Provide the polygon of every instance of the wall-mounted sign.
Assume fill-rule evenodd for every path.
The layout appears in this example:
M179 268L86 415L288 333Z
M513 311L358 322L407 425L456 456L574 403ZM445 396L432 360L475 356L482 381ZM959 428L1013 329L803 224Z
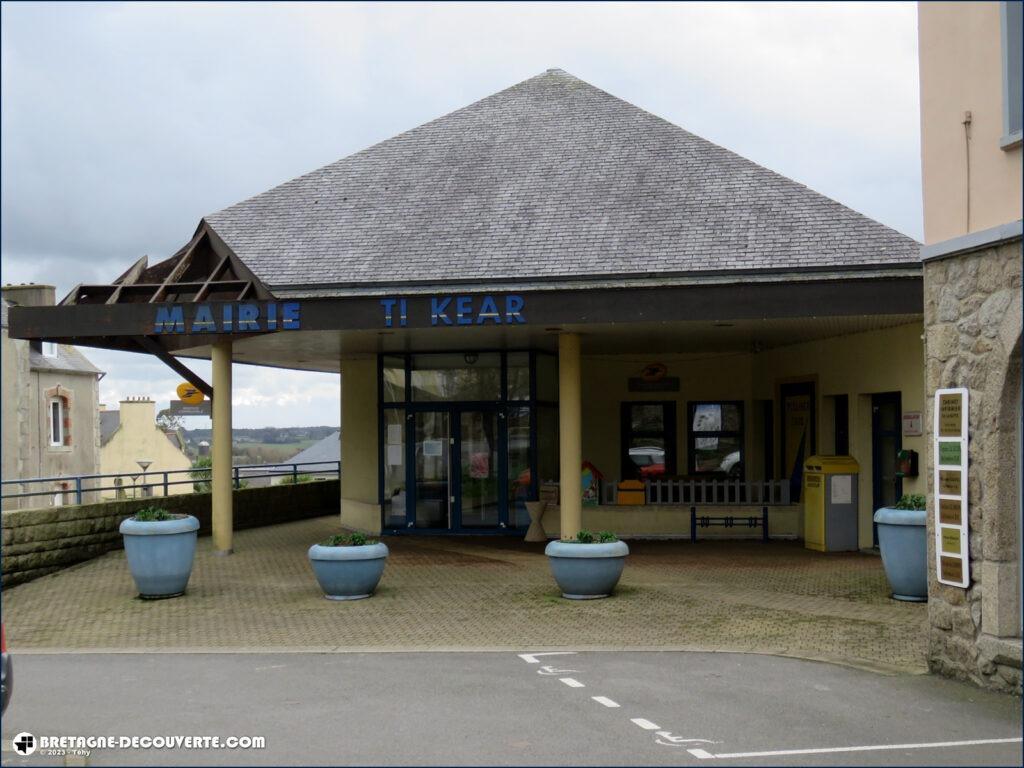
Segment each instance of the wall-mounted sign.
M921 436L923 433L923 422L922 413L918 411L909 411L902 414L902 432L903 436Z
M211 416L212 410L212 403L208 400L204 400L198 403L187 403L180 400L170 400L169 414L176 416Z
M454 296L439 296L429 297L429 317L431 326L463 326L492 324L497 325L510 325L527 323L523 313L525 301L521 295L510 294L496 297L491 295L475 296L466 295ZM385 298L380 300L383 316L384 328L407 327L409 320L409 300L405 298Z
M938 389L935 394L934 419L934 483L935 493L934 518L936 570L940 583L961 587L969 587L970 579L968 536L969 531L968 482L968 390L964 388Z
M203 402L205 395L195 386L187 382L183 382L176 387L176 392L181 402L190 405L197 405Z
M222 303L211 303L156 305L153 333L158 334L218 334L271 332L281 330L300 330L300 304L296 302L264 302Z

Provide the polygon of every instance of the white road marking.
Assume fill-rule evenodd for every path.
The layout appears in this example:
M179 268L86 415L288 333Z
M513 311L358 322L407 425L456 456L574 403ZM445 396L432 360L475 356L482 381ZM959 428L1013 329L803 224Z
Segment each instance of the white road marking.
M677 736L668 731L660 730L656 735L661 738L655 739L656 743L668 746L682 746L685 744L702 743L709 744L721 743L716 741L702 739Z
M558 676L573 673L578 673L580 670L566 669L560 669L550 665L543 665L536 673L540 675L551 676Z
M638 726L646 730L661 730L660 726L655 724L650 721L643 718L632 718L631 721Z
M711 754L702 749L693 749L687 750L690 754L700 759L737 759L808 754L822 754L872 751L926 749L1014 743L1020 743L1024 741L1020 736L1011 738L971 740L924 743L875 745L825 748L818 748L735 753Z
M570 687L575 688L581 688L586 686L577 680L573 678L568 677L564 677L559 679L560 681Z
M529 664L536 664L540 663L537 657L542 656L569 655L575 655L577 652L540 652L542 653L524 654L518 654L519 657Z
M607 707L612 708L619 708L620 706L618 703L605 696L592 696L591 698L595 701Z

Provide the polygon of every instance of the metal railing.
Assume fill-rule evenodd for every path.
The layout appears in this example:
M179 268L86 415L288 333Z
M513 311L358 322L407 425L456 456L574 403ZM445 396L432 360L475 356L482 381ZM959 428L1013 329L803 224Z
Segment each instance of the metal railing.
M643 480L646 505L790 505L790 480L763 480L749 481L727 478L647 478ZM603 503L613 505L617 503L618 481L602 483Z
M0 502L43 496L53 498L60 496L60 504L81 504L91 500L111 500L102 493L113 491L116 499L155 497L157 488L162 491L161 496L168 496L172 487L187 485L192 487L191 492L208 492L212 474L212 467L194 467L181 470L165 470L44 477L0 481ZM298 483L303 476L319 476L340 477L340 461L333 461L238 465L232 467L233 486L237 489L242 488L244 483L250 480L264 478L285 478L286 482ZM42 490L31 490L38 484L49 486ZM21 492L10 492L10 489L21 486ZM112 482L104 485L109 478Z

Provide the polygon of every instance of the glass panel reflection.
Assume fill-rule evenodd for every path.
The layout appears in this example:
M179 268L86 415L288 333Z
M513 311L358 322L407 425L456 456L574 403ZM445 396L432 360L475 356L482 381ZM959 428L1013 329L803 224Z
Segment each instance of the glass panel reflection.
M415 526L422 528L449 528L449 501L450 497L449 474L449 445L450 437L448 412L424 412L415 414L415 457L416 503Z
M497 416L496 411L461 411L460 416L460 446L461 522L463 527L497 527L499 520L499 474Z
M508 515L510 527L521 527L529 524L529 516L524 504L532 498L530 467L531 463L530 440L531 413L529 407L509 408L506 421L508 432Z
M416 401L466 401L499 400L501 395L501 376L500 353L468 353L417 355L413 356L411 377L412 399Z

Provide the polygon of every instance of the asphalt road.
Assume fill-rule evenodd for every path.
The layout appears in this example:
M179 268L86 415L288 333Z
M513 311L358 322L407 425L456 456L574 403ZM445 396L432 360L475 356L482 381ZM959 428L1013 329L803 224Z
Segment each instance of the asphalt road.
M15 657L15 694L2 725L3 765L720 765L1022 765L1021 700L930 676L891 677L822 663L755 655L663 652L616 652L526 656L510 653L19 655ZM94 749L88 758L14 754L10 740L21 731L39 735L173 736L178 735L263 736L264 750ZM960 743L1012 739L1009 743Z

